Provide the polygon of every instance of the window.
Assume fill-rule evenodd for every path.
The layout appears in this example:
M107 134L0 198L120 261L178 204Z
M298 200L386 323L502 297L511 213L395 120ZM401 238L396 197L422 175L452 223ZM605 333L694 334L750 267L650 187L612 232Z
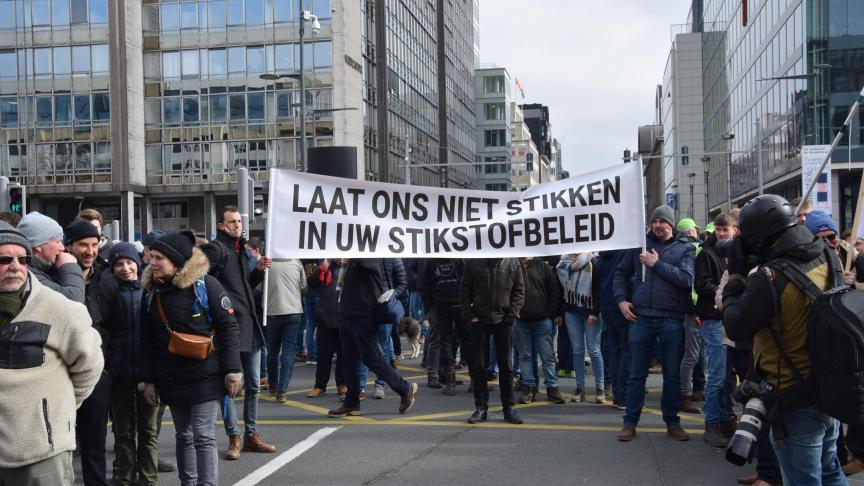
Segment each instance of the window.
M505 93L505 83L503 75L497 75L495 76L483 76L484 86L484 93L490 94L499 93Z
M282 73L294 71L293 50L293 44L279 44L275 46L275 71Z
M157 81L161 80L161 54L158 52L144 52L143 58L144 70L144 75L145 81Z
M281 118L288 117L292 116L291 103L292 99L291 92L279 92L277 96L277 116Z
M107 24L108 19L107 4L107 0L90 0L90 22L93 24Z
M5 97L0 99L0 127L13 127L17 125L18 121L18 100L14 97Z
M108 74L109 70L109 53L107 44L98 44L91 47L92 74L96 75L101 74Z
M164 79L180 79L180 53L175 51L176 52L162 52L162 71Z
M192 97L183 97L183 119L184 123L189 124L197 124L199 121L199 109L198 96Z
M264 0L247 0L246 7L246 12L247 20L246 25L251 26L261 26L264 22Z
M110 121L110 97L108 92L100 92L98 93L93 93L92 99L93 117L94 121Z
M181 120L180 97L168 97L163 99L164 125L179 125Z
M145 99L145 126L157 126L161 124L161 100L157 99Z
M55 165L58 171L67 171L71 172L73 166L72 147L72 143L62 143L54 145L55 153Z
M250 93L248 96L248 118L251 120L263 120L265 115L264 104L264 97L263 93Z
M74 98L74 105L75 121L81 123L89 123L91 119L90 96L88 95L76 95Z
M318 42L314 43L314 67L330 67L332 64L332 46L331 42L327 41L325 42Z
M312 0L312 13L321 18L331 18L331 0Z
M275 0L274 11L275 22L292 22L295 18L296 10L291 0Z
M111 166L111 142L97 142L93 144L95 148L94 159L94 167L96 172L110 172Z
M241 120L245 119L245 95L230 95L230 120Z
M180 21L179 6L177 3L161 4L161 13L162 31L175 31L179 29L179 19Z
M180 7L180 15L181 29L186 30L198 30L198 22L197 3L182 3Z
M45 26L50 26L50 17L51 9L49 0L32 0L32 24L34 27ZM31 6L27 6L24 8L28 8Z
M89 75L90 71L90 46L72 46L72 65L73 73L77 75Z
M495 130L484 130L484 146L502 146L506 145L506 130L500 129Z
M69 76L71 73L71 51L70 47L55 47L53 52L54 56L54 72L56 76Z
M0 79L17 79L16 58L16 50L9 50L7 51L0 51Z
M52 74L52 52L51 48L39 48L33 50L34 60L34 73L36 77L50 77Z
M10 0L0 0L0 30L14 29L16 20L15 11L15 4Z
M36 121L37 125L46 126L50 126L52 122L52 100L51 96L41 96L36 98Z
M246 66L245 55L247 50L243 47L233 47L228 49L228 72L231 74L245 74Z
M224 29L225 25L225 4L224 0L212 0L207 4L208 10L208 21L209 29L213 30Z
M210 118L211 122L218 123L227 121L227 95L211 95L209 98Z
M75 146L75 168L76 172L92 172L91 143L77 143Z
M225 76L227 72L226 50L222 49L211 49L209 52L209 72L210 76Z
M228 26L241 26L245 24L243 0L227 0L227 22Z
M257 47L251 47L247 48L247 68L249 74L259 74L265 72L265 58L264 47L259 46Z
M80 24L84 24L88 23L88 19L87 0L70 0L71 10L71 24L75 25Z
M182 79L194 79L199 77L199 60L198 56L199 52L196 48L195 50L187 50L181 51L182 71Z
M485 120L505 120L505 105L502 101L498 103L485 103L484 106Z
M55 108L55 123L58 125L65 125L71 123L72 119L72 104L70 95L57 95L54 100Z

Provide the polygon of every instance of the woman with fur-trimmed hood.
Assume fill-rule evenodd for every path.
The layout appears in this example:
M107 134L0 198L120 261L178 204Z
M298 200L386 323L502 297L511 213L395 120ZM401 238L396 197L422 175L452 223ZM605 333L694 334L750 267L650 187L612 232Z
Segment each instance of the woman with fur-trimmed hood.
M195 238L191 232L162 235L150 248L151 260L143 275L142 284L146 292L141 321L141 374L143 382L138 385L148 401L155 404L160 399L170 406L177 433L177 459L179 476L182 484L218 484L218 461L215 430L220 401L225 395L236 396L242 385L238 330L231 302L217 279L208 275L209 260L195 245ZM215 349L202 360L172 354L169 350L169 341L173 332L214 337ZM207 302L203 302L198 294L206 291Z

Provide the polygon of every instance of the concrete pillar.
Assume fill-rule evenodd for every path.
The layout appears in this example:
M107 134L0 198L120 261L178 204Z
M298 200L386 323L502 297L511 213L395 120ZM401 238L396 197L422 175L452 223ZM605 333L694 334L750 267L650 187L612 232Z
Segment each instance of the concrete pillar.
M134 208L135 206L135 193L131 191L123 191L120 196L121 220L120 218L121 228L119 234L113 236L124 241L131 242L134 240L135 230Z
M204 225L206 238L214 239L217 231L217 211L218 211L215 193L210 191L204 193Z
M141 199L140 215L141 223L141 233L142 239L147 234L154 229L153 224L151 196L145 194Z

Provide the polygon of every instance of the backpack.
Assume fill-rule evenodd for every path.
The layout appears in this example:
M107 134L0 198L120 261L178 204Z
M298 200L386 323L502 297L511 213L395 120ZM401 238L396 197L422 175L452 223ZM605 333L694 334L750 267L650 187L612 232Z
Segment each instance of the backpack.
M203 311L206 315L209 324L213 322L209 307L209 299L206 284L203 278L195 280L194 289L196 298L192 309L195 316L199 315ZM153 297L153 292L149 292L147 298L147 310L150 311Z
M815 304L810 315L808 325L808 349L812 364L812 387L816 408L845 423L851 424L864 421L864 291L856 290L846 285L831 254L825 254L834 278L834 288L823 292L801 269L782 259L771 262L770 266L785 276ZM803 384L804 380L780 345L779 337L773 329L769 328L783 360L791 369L797 380Z

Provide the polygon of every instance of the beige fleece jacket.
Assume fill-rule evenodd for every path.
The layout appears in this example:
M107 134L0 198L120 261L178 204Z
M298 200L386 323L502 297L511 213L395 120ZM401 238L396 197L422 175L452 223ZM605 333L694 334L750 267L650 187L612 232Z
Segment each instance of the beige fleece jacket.
M35 350L36 366L18 358L4 361L0 367L0 462L0 468L16 468L32 464L75 449L75 421L77 408L90 394L100 378L104 363L99 334L92 326L90 317L84 305L70 300L31 277L26 285L30 286L24 306L17 316L0 330L0 347L9 350L9 356L16 352L16 346L30 345L30 362ZM47 338L42 346L41 364L38 364L38 343L22 343L21 337L28 327L47 328Z

